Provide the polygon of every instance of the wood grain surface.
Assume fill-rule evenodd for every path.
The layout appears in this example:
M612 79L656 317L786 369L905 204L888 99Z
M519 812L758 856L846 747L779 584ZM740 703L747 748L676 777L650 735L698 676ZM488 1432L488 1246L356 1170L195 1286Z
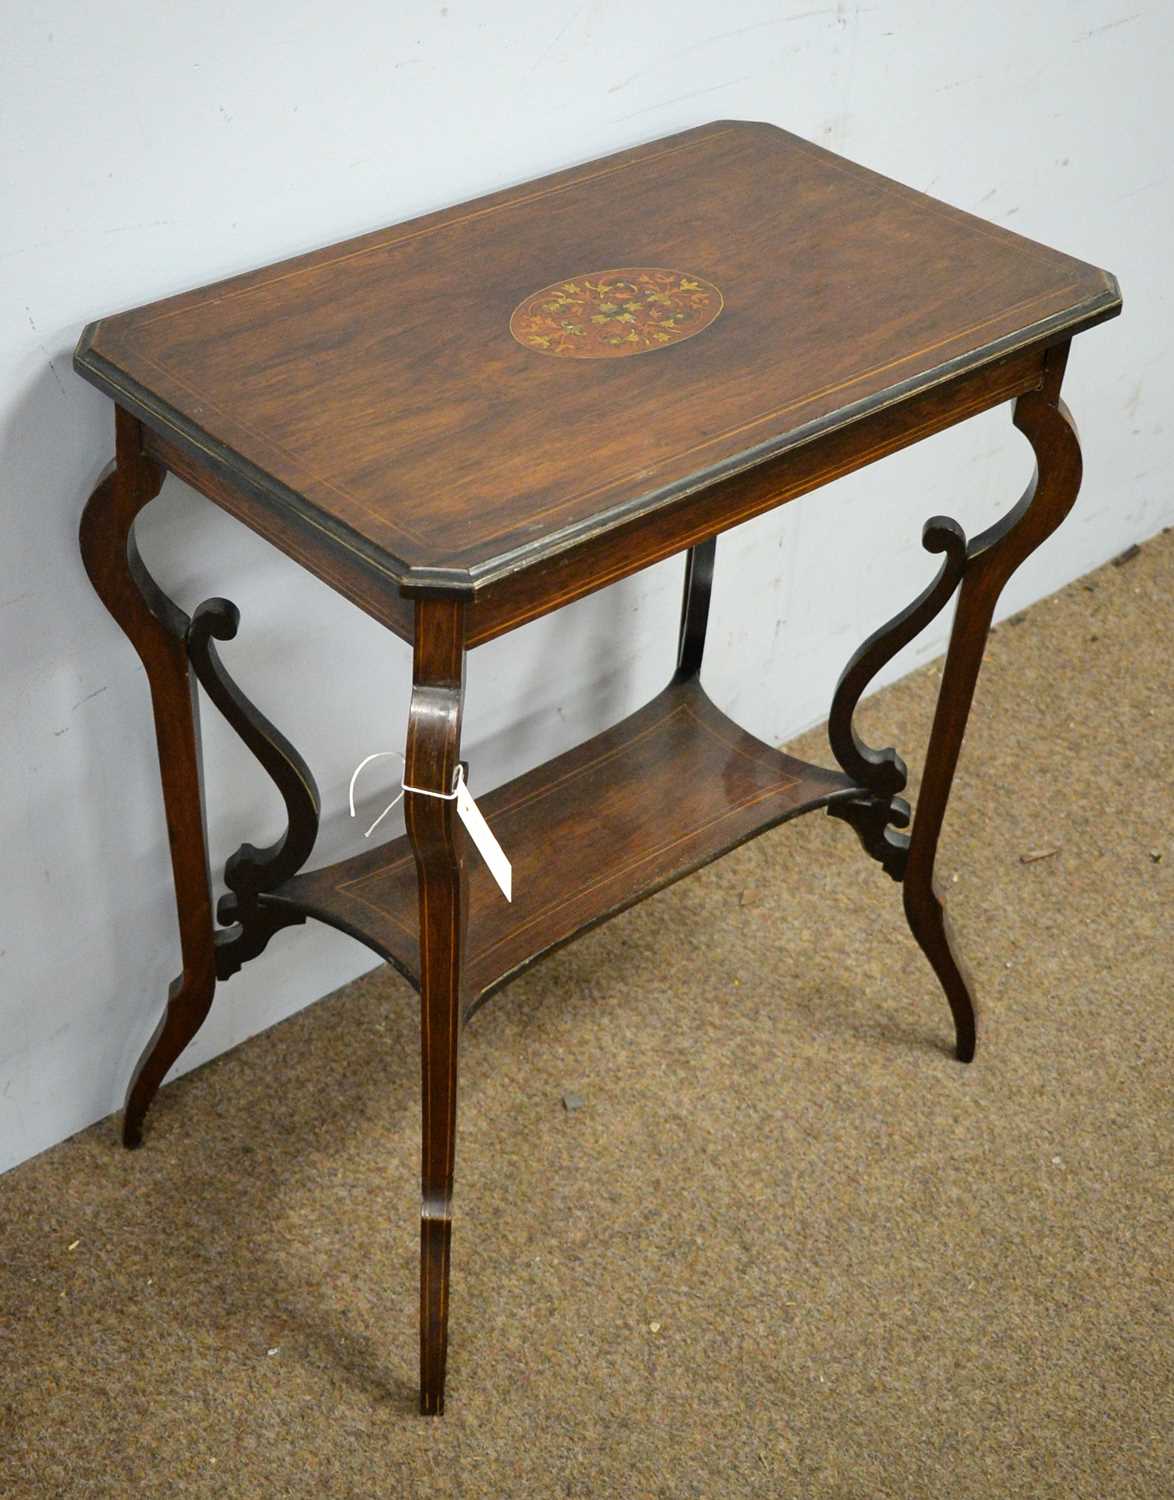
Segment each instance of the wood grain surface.
M725 120L97 323L82 336L75 365L171 443L262 495L280 520L328 537L395 582L466 592L839 426L1017 349L1073 333L1119 310L1113 277L883 178L772 126ZM510 318L527 297L602 267L669 267L716 287L725 306L705 330L632 359L549 358L511 336Z
M514 902L506 903L478 855L468 856L469 933L463 985L466 1008L552 948L782 821L860 790L850 777L799 761L760 742L724 716L706 696L695 676L676 681L642 709L598 736L477 800L514 865ZM417 986L420 982L416 866L407 836L333 866L299 875L262 901L317 917L368 942Z

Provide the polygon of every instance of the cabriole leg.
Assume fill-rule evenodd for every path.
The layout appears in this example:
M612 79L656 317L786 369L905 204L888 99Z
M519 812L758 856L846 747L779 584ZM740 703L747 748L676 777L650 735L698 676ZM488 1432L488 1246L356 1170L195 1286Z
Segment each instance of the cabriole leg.
M458 1041L461 1023L461 979L467 911L463 834L453 801L411 792L405 794L406 823L417 866L419 894L422 1090L422 1196L420 1310L420 1412L438 1416L444 1408L455 1136ZM464 682L464 605L427 599L417 603L412 697L406 747L405 786L446 793L452 790L458 766Z
M956 521L938 516L926 523L924 545L945 555L939 574L916 601L870 637L851 659L836 688L829 720L829 741L840 765L860 783L861 795L830 805L828 813L853 824L864 846L903 887L905 912L911 929L941 982L954 1018L958 1059L970 1062L976 1047L976 1013L972 985L957 953L933 872L937 847L993 613L1004 584L1022 561L1056 529L1074 504L1082 475L1079 444L1070 415L1058 396L1068 349L1065 343L1047 354L1040 387L1016 399L1013 422L1026 435L1036 455L1035 473L1022 498L1006 516L968 543ZM875 750L860 742L851 721L860 696L880 668L940 612L961 583L911 836L895 830L909 825L909 805L899 794L906 786L906 765L894 749Z
M1043 386L1016 399L1013 420L1032 445L1037 463L1032 481L1013 511L970 543L910 840L904 882L904 905L910 928L940 980L954 1016L959 1060L969 1061L976 1052L976 1014L972 987L954 946L948 920L933 877L937 847L993 613L1001 591L1012 573L1060 524L1077 498L1082 470L1078 436L1059 393L1067 351L1066 345L1053 350L1046 361Z
M143 454L141 424L122 409L116 409L116 464L94 491L84 510L80 528L80 545L84 564L95 590L133 645L147 673L155 722L179 924L182 968L169 990L163 1017L134 1070L125 1103L123 1141L128 1148L141 1145L144 1116L169 1068L192 1039L210 1009L216 982L212 909L201 778L196 684L190 668L186 642L189 618L159 590L140 560L133 538L134 519L160 490L164 472Z

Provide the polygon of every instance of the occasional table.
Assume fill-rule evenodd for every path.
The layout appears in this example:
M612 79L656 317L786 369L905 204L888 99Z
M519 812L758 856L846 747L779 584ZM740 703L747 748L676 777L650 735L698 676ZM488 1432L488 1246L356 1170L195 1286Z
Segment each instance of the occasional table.
M1009 575L1060 524L1078 494L1081 452L1060 388L1071 336L1120 312L1113 276L910 190L772 126L724 120L95 323L81 335L74 366L115 402L116 459L84 508L80 545L92 584L141 657L152 695L179 920L182 968L128 1088L122 1138L135 1147L155 1091L207 1016L215 990L284 928L313 916L362 940L419 990L423 1071L420 1410L443 1411L459 1032L488 996L545 953L768 828L818 807L846 822L903 893L908 923L946 993L961 1061L975 1054L975 1003L934 882L935 853L994 606ZM755 739L716 708L699 684L717 534L876 459L1006 401L1037 459L1033 482L1001 520L971 539L944 515L926 521L922 543L942 561L924 592L859 647L831 695L829 738L836 769L807 764ZM186 616L151 580L135 547L134 522L170 472L209 497L412 646L414 671L405 750L405 834L328 867L305 871L317 834L320 795L300 755L234 684L215 647L237 634L238 610L216 597ZM514 900L506 902L467 840L456 809L466 656L482 644L676 553L685 557L677 671L662 692L630 718L481 798L480 808L514 862ZM244 844L225 864L226 893L214 907L201 790L197 681L272 777L287 806L288 830L269 848ZM866 746L852 725L856 704L879 669L958 595L915 818L903 797L907 770L897 751ZM809 562L837 579L841 560L831 554Z

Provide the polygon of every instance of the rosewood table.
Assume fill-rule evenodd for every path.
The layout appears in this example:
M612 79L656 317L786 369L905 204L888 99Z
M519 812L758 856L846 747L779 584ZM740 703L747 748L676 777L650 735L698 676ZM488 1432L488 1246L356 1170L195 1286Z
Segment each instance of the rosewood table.
M902 890L908 923L946 992L962 1062L975 1054L975 1003L933 880L935 853L992 613L1007 577L1063 520L1078 492L1081 453L1059 390L1071 337L1121 310L1114 277L894 183L772 126L721 121L89 325L76 348L75 368L115 402L116 460L84 508L80 545L93 586L143 659L153 702L180 928L182 968L128 1088L123 1140L137 1146L156 1089L206 1017L216 989L285 927L315 916L368 944L419 989L423 1072L420 1407L443 1410L459 1030L484 999L539 956L762 831L818 807L843 820ZM930 518L922 542L942 563L923 593L857 650L832 694L828 735L837 769L806 764L756 740L716 709L699 683L717 533L953 424L1006 401L1036 457L1034 480L1001 520L969 541L953 519ZM411 645L414 665L406 744L406 834L327 868L304 871L318 831L319 793L299 754L236 688L215 649L239 628L235 606L212 598L187 617L148 576L134 544L134 521L171 472L210 497ZM672 554L685 554L678 669L662 692L635 715L482 798L482 810L515 861L515 900L507 904L466 842L451 793L458 782L465 660L471 649ZM225 864L226 893L214 908L201 793L197 681L272 776L288 808L288 831L268 849L245 844ZM958 594L913 827L902 758L861 743L853 710L876 671Z

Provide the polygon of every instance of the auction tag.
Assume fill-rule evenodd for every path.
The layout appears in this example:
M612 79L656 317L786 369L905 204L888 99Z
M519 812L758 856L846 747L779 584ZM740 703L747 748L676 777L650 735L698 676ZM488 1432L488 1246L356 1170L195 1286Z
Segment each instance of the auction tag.
M512 866L465 784L463 765L457 764L455 790L447 793L409 786L402 780L399 794L384 809L366 831L368 837L407 793L456 802L456 810L480 854L506 899L512 902ZM350 816L356 816L354 795L356 779L367 764L389 754L404 758L399 751L374 753L365 758L352 775L349 791Z
M456 810L493 877L507 900L512 902L512 866L469 791L464 779L463 770L460 770L456 791Z

